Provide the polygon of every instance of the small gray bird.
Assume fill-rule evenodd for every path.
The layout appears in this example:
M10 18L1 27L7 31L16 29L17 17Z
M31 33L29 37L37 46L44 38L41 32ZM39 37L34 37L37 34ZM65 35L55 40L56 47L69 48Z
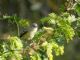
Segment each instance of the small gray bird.
M21 38L27 40L32 40L38 29L38 27L37 23L33 23L28 29L28 31L26 31L20 35Z

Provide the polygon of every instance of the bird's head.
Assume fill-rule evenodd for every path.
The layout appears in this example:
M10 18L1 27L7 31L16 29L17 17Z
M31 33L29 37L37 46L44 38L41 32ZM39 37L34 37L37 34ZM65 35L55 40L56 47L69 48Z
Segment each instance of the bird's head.
M33 23L31 26L35 28L38 27L37 23Z

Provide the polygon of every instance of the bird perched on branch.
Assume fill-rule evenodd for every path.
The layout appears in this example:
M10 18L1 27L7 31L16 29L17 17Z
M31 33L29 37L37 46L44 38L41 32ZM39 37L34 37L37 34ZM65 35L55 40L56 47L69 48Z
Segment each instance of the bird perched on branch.
M20 35L21 38L27 40L32 40L38 29L38 27L37 23L32 23L30 27L29 27L27 31L26 31Z

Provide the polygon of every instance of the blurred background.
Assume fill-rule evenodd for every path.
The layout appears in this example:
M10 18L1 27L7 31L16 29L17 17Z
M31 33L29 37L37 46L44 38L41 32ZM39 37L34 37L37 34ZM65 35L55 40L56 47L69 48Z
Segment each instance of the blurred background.
M3 15L8 16L14 16L15 15L22 19L26 19L32 22L35 22L40 24L40 22L39 22L41 18L46 17L44 16L48 16L49 13L53 12L57 14L61 14L62 11L66 11L67 9L66 5L69 5L67 3L69 2L66 0L0 0L0 17L3 17ZM3 21L5 20L1 21L0 22L0 26L1 32L0 30L1 33L5 33L6 31L6 33L12 31L16 31L17 27L15 25L17 24L11 24L9 23L8 25L8 21ZM75 1L71 1L72 3Z
M70 13L75 14L74 11L73 11L70 9L73 5L75 2L75 0L68 0L70 1L66 0L0 0L0 17L4 16L2 15L7 15L11 16L15 15L22 19L27 19L31 21L31 22L35 22L39 23L40 19L44 17L48 16L48 14L53 12L60 15L62 12L66 12L66 11ZM66 46L65 47L65 51L64 55L56 57L54 58L57 60L80 60L80 39L77 38L75 39L70 43ZM18 28L14 25L16 24L11 24L9 23L8 25L8 22L3 20L3 22L1 19L0 24L0 38L1 38L3 34L4 36L4 33L11 33L9 32L13 33L16 32L16 28Z
M27 18L35 20L36 18L36 20L40 19L40 18L48 15L49 13L54 12L59 14L61 10L62 7L64 11L68 8L65 6L68 5L67 2L67 0L0 0L0 15L6 15L4 14L11 15L16 14L18 16L22 18ZM74 2L73 0L72 3Z

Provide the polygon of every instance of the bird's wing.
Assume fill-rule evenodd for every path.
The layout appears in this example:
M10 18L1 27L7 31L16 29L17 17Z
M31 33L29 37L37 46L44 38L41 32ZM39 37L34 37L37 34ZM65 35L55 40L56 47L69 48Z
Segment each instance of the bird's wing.
M20 33L20 37L24 36L28 31L23 32L21 35Z

